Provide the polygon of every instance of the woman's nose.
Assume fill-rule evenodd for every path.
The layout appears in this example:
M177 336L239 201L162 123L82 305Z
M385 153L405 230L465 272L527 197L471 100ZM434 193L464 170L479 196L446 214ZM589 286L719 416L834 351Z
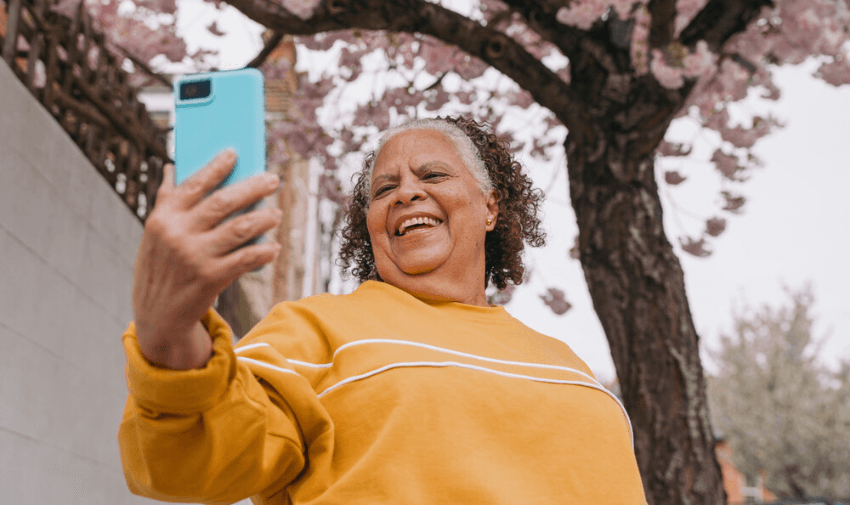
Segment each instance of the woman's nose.
M417 180L412 180L409 178L404 178L399 182L399 186L396 193L398 204L408 204L414 201L424 199L425 195L421 182Z

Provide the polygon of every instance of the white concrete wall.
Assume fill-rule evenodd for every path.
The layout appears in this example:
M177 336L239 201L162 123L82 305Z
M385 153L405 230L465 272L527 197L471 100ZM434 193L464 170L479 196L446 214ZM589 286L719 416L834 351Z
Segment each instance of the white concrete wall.
M129 494L121 470L116 434L127 390L123 372L125 359L119 338L131 317L132 264L143 227L55 121L26 90L4 62L0 61L0 504L140 504L153 502Z

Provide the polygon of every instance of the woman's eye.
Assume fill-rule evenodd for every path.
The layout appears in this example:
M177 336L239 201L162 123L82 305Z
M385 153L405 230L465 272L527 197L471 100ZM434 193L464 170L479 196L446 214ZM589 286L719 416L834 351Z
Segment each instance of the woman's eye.
M391 186L386 185L388 186L384 186L380 187L375 191L374 196L375 197L381 196L383 194L387 192L391 189Z

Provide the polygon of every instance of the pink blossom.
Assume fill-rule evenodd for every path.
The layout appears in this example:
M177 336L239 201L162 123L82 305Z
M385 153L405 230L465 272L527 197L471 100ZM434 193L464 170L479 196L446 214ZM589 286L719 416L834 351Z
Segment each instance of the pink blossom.
M738 126L734 128L724 128L720 130L721 138L724 140L729 142L736 147L748 148L753 146L756 140L762 136L757 130Z
M549 153L552 147L553 147L558 143L555 139L544 141L546 137L542 138L534 135L532 142L532 148L530 152L531 155L540 159L547 161L550 159Z
M389 128L390 124L389 107L385 99L360 105L355 111L353 124L360 126L372 126L379 131L384 131Z
M679 89L684 83L683 77L684 73L684 68L675 68L668 65L665 61L663 54L660 50L654 49L652 52L652 59L650 63L650 69L658 82L664 87L670 89Z
M339 182L336 178L326 174L322 174L319 179L319 187L321 196L339 204L343 204L346 200L346 197L343 193Z
M757 140L767 135L773 128L779 124L773 117L764 118L757 116L753 118L753 126L750 128L739 127L731 128L720 128L719 131L722 139L731 143L736 147L745 148L751 148Z
M445 90L442 86L438 86L435 90L432 90L432 94L426 101L425 109L431 111L438 111L448 103L450 99L450 95ZM418 96L411 96L411 101L410 106L414 107L418 104L412 102L418 101Z
M664 176L665 182L671 185L677 185L685 181L687 179L680 175L678 171L666 171Z
M723 210L735 213L739 213L746 201L746 197L739 195L735 195L728 191L722 191L721 194L725 200L725 204Z
M608 3L596 0L573 0L568 7L561 7L556 14L556 20L561 23L566 25L573 26L586 30L590 29L594 22L598 21L608 9Z
M554 128L558 127L563 126L559 120L552 114L550 113L545 116L544 121L548 129Z
M145 62L149 61L158 55L164 55L171 61L181 61L187 54L185 40L176 36L174 25L162 26L156 29L152 29L145 24L134 19L120 16L110 19L104 19L104 25L108 26L110 32L109 43L123 47L136 57Z
M716 237L723 233L725 229L727 224L726 220L722 218L714 217L706 221L706 233L712 237Z
M679 0L676 4L677 16L675 20L674 34L677 38L681 32L691 21L696 15L708 2L708 0Z
M489 65L477 58L473 57L462 51L458 51L454 56L453 71L464 80L471 80L481 76L489 67Z
M519 14L514 14L510 19L510 24L504 30L505 33L515 40L537 59L541 60L550 54L554 51L554 46L550 43L546 42L538 33L533 30L529 29Z
M476 91L459 91L454 94L456 99L462 104L468 105L472 104L476 99L478 95L477 95Z
M661 85L669 89L677 89L684 84L684 78L704 78L716 73L717 56L710 51L705 41L699 41L692 53L680 55L688 50L679 44L672 44L663 52L657 49L652 51L652 59L650 63L650 69Z
M747 96L748 86L748 82L751 76L748 70L730 59L726 59L721 63L720 70L720 75L716 82L718 86L718 95L719 101L736 101L741 100Z
M636 5L644 6L649 0L610 0L608 3L615 11L619 19L625 20L631 17Z
M724 153L719 147L713 154L711 160L719 171L728 179L733 180L738 180L736 176L742 169L739 165L739 159L735 156Z
M393 107L400 113L404 113L406 108L415 108L421 103L422 99L421 92L417 90L413 91L405 85L404 87L397 87L388 89L385 93L382 101L386 103L388 106Z
M309 20L313 13L322 0L281 0L281 3L284 8L296 16L303 20Z
M371 48L358 47L354 45L345 45L340 52L339 66L348 68L359 67L361 66L361 60L365 54L371 52Z
M455 47L444 44L434 39L430 38L423 42L420 51L420 55L425 61L425 71L431 74L437 74L446 70L450 65L455 56L460 51Z
M358 152L362 147L366 140L366 137L361 135L356 137L352 131L346 128L341 131L340 135L340 139L342 143L342 150L347 153Z
M515 290L516 286L512 284L508 284L504 289L496 292L488 298L488 302L492 305L506 305L512 299L512 295Z
M684 251L696 257L705 257L710 256L711 252L706 247L705 239L700 237L699 241L689 237L684 241L680 236L679 241L681 246Z
M685 76L693 78L695 77L704 78L716 72L717 56L710 51L706 42L701 39L696 45L695 51L684 58L683 62L684 72Z
M524 109L526 109L535 103L535 101L529 92L522 89L517 90L506 93L507 99L508 97L510 103Z
M580 254L579 235L575 235L573 246L570 248L569 253L570 258L577 260L581 259L580 258Z
M176 0L133 0L133 2L137 8L144 8L152 12L164 13L174 15L177 11ZM111 0L110 3L120 4L120 1Z
M778 100L781 96L781 90L772 82L768 82L763 85L764 92L761 95L762 98L770 100Z
M306 131L300 128L289 132L286 138L286 146L302 158L306 158L308 157L312 147Z
M325 51L331 49L337 41L341 40L347 43L354 43L354 35L349 31L337 31L333 32L320 33L310 36L300 36L296 38L296 42L311 50L320 51Z
M563 315L573 306L565 299L565 295L562 290L555 288L548 288L547 292L543 295L539 295L545 304L557 315Z
M718 131L722 129L727 128L730 118L728 111L725 107L719 110L713 110L706 114L703 119L705 127Z
M837 56L830 62L822 63L816 72L815 76L836 87L845 84L850 84L850 64L848 64L848 58Z
M662 156L678 157L679 156L686 156L690 155L693 146L686 146L681 143L673 143L662 140L657 149L658 154Z
M213 21L213 23L207 26L206 29L213 35L217 36L221 36L225 35L225 32L223 32L219 29L217 25L217 21Z

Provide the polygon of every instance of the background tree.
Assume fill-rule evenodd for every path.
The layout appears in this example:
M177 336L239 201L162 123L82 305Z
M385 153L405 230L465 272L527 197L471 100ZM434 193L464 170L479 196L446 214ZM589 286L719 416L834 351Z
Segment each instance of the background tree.
M846 359L838 372L831 371L817 361L816 352L820 339L813 335L814 318L812 314L814 300L810 287L788 292L788 304L777 308L765 306L756 311L746 311L735 316L732 335L722 335L719 347L709 353L719 371L709 379L709 394L712 417L716 426L725 436L733 450L736 466L753 480L760 469L767 472L766 486L780 497L827 496L834 498L850 498L850 394L850 358Z
M722 212L736 212L745 201L736 185L758 161L749 150L756 140L778 126L770 116L733 121L734 105L752 90L772 99L780 94L769 78L772 66L798 63L813 55L822 61L818 76L837 86L850 80L845 44L850 17L846 0L571 0L481 0L460 13L423 0L233 0L229 3L275 32L318 37L300 40L310 48L336 54L339 72L307 76L292 121L271 132L273 138L285 139L287 149L319 156L324 162L323 190L331 200L340 198L335 158L359 148L369 132L383 128L396 116L424 114L458 107L490 120L503 132L529 124L534 127L528 149L545 155L563 125L570 194L580 230L574 253L581 261L594 306L608 338L626 406L634 423L636 452L650 503L724 503L720 474L713 455L714 440L707 413L704 375L679 263L664 231L656 176L667 184L680 184L686 177L672 169L657 175L657 158L688 154L689 146L662 141L672 120L685 116L720 136L712 161L730 184L721 194ZM694 255L707 255L706 241L724 231L725 219L720 215L708 220L702 237L679 238L682 250ZM344 83L357 83L371 78L370 95L350 112L340 106L357 100L339 90ZM510 116L517 108L542 111L537 121L517 125ZM384 69L375 71L375 54ZM144 4L156 12L156 0Z

